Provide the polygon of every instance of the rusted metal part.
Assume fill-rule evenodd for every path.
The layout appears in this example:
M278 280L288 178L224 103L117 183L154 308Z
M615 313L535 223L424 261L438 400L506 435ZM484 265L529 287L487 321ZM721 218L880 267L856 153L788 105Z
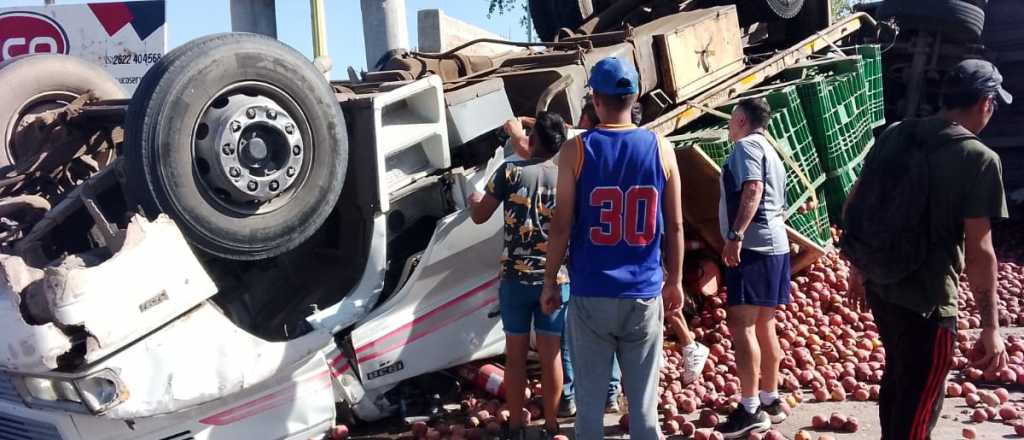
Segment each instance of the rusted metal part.
M495 60L491 57L477 56L468 56L457 54L441 58L437 57L425 57L418 54L408 53L403 53L392 57L383 64L381 71L405 71L411 74L412 79L418 79L430 74L437 74L444 80L451 80L494 67ZM379 82L368 76L363 81ZM351 84L355 88L359 84Z
M831 43L852 35L864 27L873 27L878 25L868 14L858 13L845 18L817 35L809 37L787 50L780 52L769 59L745 70L718 85L695 97L685 99L706 107L716 107L732 99L739 94L755 87L770 77L793 65L804 61L818 51L829 48ZM692 122L706 112L691 105L683 104L671 110L644 126L662 135L668 135Z
M460 51L473 45L484 43L499 44L517 47L529 48L532 47L546 47L556 49L588 48L591 45L586 40L573 42L515 42L499 39L482 38L470 41L442 53L433 53L411 52L411 56L428 59L446 59L452 57Z
M25 154L15 164L0 171L0 197L23 195L39 195L54 205L66 193L94 174L108 166L114 160L116 147L123 142L123 131L120 125L123 120L123 110L124 100L98 102L90 92L62 108L48 111L22 121L15 135L16 142Z
M613 28L622 23L623 18L631 12L638 8L646 2L645 0L619 0L600 13L586 20L579 26L578 31L583 34L591 34Z
M21 238L27 230L41 219L51 208L50 202L44 198L36 195L19 195L0 199L0 249L2 249L5 245Z
M573 77L566 75L560 78L545 89L538 100L537 103L536 114L547 109L550 103L556 94L565 90L573 83Z

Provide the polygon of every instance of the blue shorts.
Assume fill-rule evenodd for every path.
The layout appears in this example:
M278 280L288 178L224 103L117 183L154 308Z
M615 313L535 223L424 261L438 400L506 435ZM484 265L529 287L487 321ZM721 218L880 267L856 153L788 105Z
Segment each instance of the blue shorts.
M501 280L499 292L499 301L500 313L504 330L507 335L528 335L532 328L537 333L557 336L561 336L564 328L565 311L569 296L569 284L560 285L561 293L562 307L549 315L543 313L540 306L540 297L544 286L523 284L513 280Z
M727 289L727 297L726 304L730 306L739 305L750 305L768 307L790 304L790 254L768 255L744 249L741 252L741 262L739 266L734 268L725 268L725 281Z

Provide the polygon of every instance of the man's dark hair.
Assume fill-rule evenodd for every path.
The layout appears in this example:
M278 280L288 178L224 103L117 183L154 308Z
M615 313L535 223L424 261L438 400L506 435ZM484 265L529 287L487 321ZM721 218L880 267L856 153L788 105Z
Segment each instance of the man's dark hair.
M638 97L638 94L620 95L605 95L595 92L594 95L598 101L600 101L603 106L607 107L613 111L621 111L632 108L636 102Z
M541 111L536 116L536 121L533 127L531 134L536 137L537 145L544 154L544 156L552 156L558 153L561 146L566 140L566 126L563 118L555 112Z
M771 108L766 99L761 96L756 98L745 98L740 100L736 106L741 109L748 118L752 127L756 129L763 128L767 126L771 118Z
M979 90L946 90L942 92L941 99L942 108L950 110L957 110L966 109L972 107L982 99L992 95L992 93Z

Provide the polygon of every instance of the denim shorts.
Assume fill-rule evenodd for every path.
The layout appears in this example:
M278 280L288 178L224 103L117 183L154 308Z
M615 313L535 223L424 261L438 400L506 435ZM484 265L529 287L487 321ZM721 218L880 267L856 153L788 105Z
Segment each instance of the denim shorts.
M499 301L500 313L504 330L507 335L528 335L532 328L536 333L541 334L560 336L564 330L565 311L569 296L569 284L560 285L562 306L550 315L543 314L540 305L540 297L543 289L543 285L528 285L512 280L501 280L499 292Z

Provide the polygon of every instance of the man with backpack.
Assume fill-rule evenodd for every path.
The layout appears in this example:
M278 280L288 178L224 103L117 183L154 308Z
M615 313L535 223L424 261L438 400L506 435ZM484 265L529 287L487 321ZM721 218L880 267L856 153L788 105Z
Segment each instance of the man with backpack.
M1008 217L998 156L975 137L986 126L999 104L1010 104L1013 97L1001 87L1002 78L994 65L978 59L959 63L943 82L941 113L931 118L903 120L881 134L865 161L861 176L851 192L844 213L843 253L855 267L851 274L851 294L856 304L866 302L873 312L886 353L886 363L879 401L879 415L883 439L928 439L943 404L945 379L951 364L956 331L958 279L965 267L981 317L982 332L972 352L972 366L993 373L1006 366L1007 358L999 329L996 293L997 263L991 240L991 221Z

